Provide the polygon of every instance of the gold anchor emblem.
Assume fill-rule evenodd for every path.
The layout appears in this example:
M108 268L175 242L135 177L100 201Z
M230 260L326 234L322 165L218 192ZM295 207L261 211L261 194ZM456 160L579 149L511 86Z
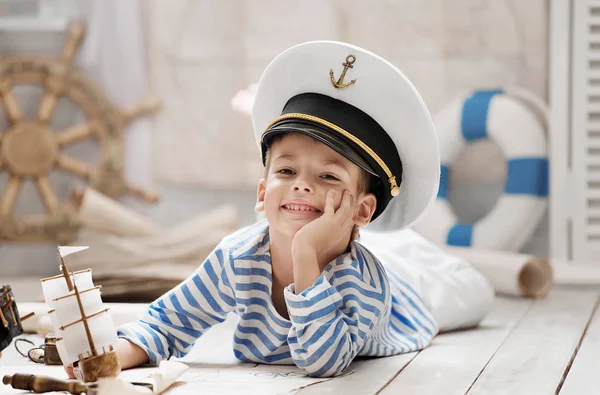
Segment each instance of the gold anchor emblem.
M353 79L348 83L344 83L344 79L347 72L349 68L353 68L353 65L356 59L354 55L348 55L345 60L343 64L344 68L337 82L334 77L334 73L331 68L329 73L332 85L337 89L343 89L348 87L355 83L357 79Z

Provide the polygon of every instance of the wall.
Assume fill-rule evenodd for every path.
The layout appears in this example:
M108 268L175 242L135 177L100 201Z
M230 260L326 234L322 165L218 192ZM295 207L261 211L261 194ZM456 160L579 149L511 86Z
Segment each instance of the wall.
M349 41L377 52L399 66L418 88L433 114L454 97L466 90L512 84L528 89L545 99L547 76L547 0L532 0L527 2L479 0L392 0L382 1L344 0L262 1L204 0L175 2L151 0L148 7L149 54L152 87L164 101L165 106L154 122L154 172L162 201L153 207L132 204L163 225L175 224L191 213L201 212L224 202L232 202L240 208L242 223L252 222L255 181L260 169L248 119L232 111L229 103L235 92L258 80L263 69L276 54L291 45L313 39L332 39ZM476 220L491 208L500 192L505 174L501 153L490 143L466 152L451 179L450 198L462 220ZM55 245L20 246L3 243L0 247L0 277L18 274L46 275L56 271ZM23 52L57 54L63 46L64 34L23 34L5 33L0 36L0 57ZM546 218L525 250L541 254L547 251ZM41 209L35 191L28 187L18 205L18 213ZM64 102L54 121L57 128L71 123L77 116L73 107ZM65 197L74 181L57 174L53 176L59 193ZM19 95L30 111L34 111L40 92L24 91ZM76 154L86 159L94 150L94 145L77 147ZM0 174L0 191L6 179Z

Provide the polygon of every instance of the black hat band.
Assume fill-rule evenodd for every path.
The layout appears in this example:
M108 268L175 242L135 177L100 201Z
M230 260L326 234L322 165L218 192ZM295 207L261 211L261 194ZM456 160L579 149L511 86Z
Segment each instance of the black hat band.
M366 144L361 140L339 126L321 118L311 115L299 113L287 113L277 118L270 123L264 131L268 131L271 127L279 122L292 119L303 120L314 122L326 127L331 130L337 132L357 145L375 161L387 175L390 186L390 194L395 197L399 194L400 189L396 181L396 177L394 176L389 168L377 153L376 153Z

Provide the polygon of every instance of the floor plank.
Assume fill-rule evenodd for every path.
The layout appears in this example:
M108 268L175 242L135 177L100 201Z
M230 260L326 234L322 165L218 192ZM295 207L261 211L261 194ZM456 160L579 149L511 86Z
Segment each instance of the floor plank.
M493 310L478 329L439 335L432 346L420 352L391 357L355 361L344 376L324 381L309 378L299 369L292 366L278 366L242 364L233 357L231 342L235 320L231 317L223 324L214 328L201 338L190 354L183 359L191 366L183 378L188 384L182 383L167 393L184 394L202 392L225 394L336 394L344 392L366 394L422 394L426 393L461 394L553 394L561 384L563 373L570 365L569 375L562 386L561 395L596 393L600 385L600 375L593 374L600 351L600 309L598 305L599 289L556 289L545 299L535 301L519 298L499 298ZM58 377L65 376L62 367L50 367L31 363L19 356L11 345L0 362L0 375L21 372L47 374ZM22 394L0 384L0 394ZM123 372L122 377L147 373L136 370ZM572 358L578 347L580 351Z
M465 394L491 358L518 323L526 314L532 306L533 302L527 299L499 298L495 302L494 308L477 329L443 334L439 335L431 346L420 353L381 393L382 395L403 394L419 395L424 394Z
M598 291L554 289L546 299L538 300L526 316L511 333L469 391L468 395L522 394L531 395L554 394L562 380L563 374L575 352L598 299Z
M597 305L593 318L587 330L578 352L574 360L568 375L558 395L575 395L598 394L600 387L600 375L596 373L600 354L600 305Z
M390 382L418 353L414 352L412 353L383 358L375 358L356 360L348 367L348 373L329 381L322 382L305 387L293 393L297 395L328 394L376 394Z

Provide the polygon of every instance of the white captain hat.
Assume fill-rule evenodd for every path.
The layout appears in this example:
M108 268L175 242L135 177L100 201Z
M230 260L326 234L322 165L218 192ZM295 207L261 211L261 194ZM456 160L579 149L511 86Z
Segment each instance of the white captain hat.
M397 230L413 225L435 199L439 188L440 164L438 145L434 125L427 107L415 87L401 71L389 62L374 53L350 44L331 41L313 41L294 46L281 53L269 64L259 80L252 110L253 129L264 161L271 138L277 134L293 132L308 135L326 144L372 175L374 180L369 191L377 195L377 208L373 218L375 228L383 230Z

